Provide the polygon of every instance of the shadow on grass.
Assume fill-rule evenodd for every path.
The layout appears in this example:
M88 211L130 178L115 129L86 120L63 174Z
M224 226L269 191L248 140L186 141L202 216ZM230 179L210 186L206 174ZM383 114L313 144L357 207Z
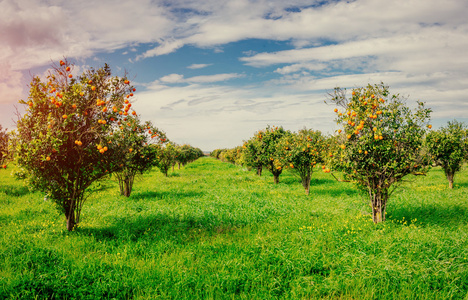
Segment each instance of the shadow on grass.
M25 186L21 185L1 185L0 188L0 192L4 192L6 195L11 196L18 197L23 196L30 193L29 189Z
M235 232L238 228L245 227L245 223L226 220L222 220L212 214L206 214L197 217L184 215L180 216L164 214L160 214L148 216L139 216L133 219L123 218L116 218L110 225L96 228L78 228L74 233L79 235L92 236L96 239L102 241L111 241L122 240L135 242L141 240L154 241L152 240L166 241L170 240L179 243L185 243L193 241L201 237L213 236Z
M391 219L403 221L403 219L409 221L417 219L417 223L432 225L456 225L461 223L466 224L468 221L468 208L460 205L447 206L443 206L435 204L425 204L424 206L420 207L402 208L394 209L391 214Z
M133 192L131 198L142 200L140 199L154 200L171 199L194 198L200 197L204 194L203 193L198 191L148 191L136 192L137 191Z
M314 185L322 185L338 183L337 181L333 179L323 178L312 178L311 181L311 186Z
M468 186L468 181L457 181L457 179L455 179L454 184L454 188L455 190L459 188L467 188ZM448 182L447 185L448 187Z
M294 185L301 184L301 178L298 176L280 176L280 183L282 183L288 185ZM332 179L316 178L312 178L311 181L310 185L313 186L326 185L331 184L333 185L337 181ZM271 183L273 183L273 178L272 176Z
M323 195L328 195L334 197L352 196L359 195L364 195L364 197L368 196L365 194L354 185L351 183L345 183L339 182L333 179L312 179L310 186L310 191L316 194Z

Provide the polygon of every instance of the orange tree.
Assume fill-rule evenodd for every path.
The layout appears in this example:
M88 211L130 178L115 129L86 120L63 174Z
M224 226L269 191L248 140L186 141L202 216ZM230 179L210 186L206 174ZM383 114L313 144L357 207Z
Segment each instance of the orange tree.
M257 175L261 176L263 168L263 165L260 154L262 141L261 140L263 136L259 131L251 138L247 141L244 141L242 148L243 155L244 159L244 162L247 167L255 169Z
M54 66L44 80L36 76L31 80L28 101L19 101L27 107L24 114L17 122L17 129L12 136L17 163L26 170L28 180L31 186L47 193L65 215L67 223L67 229L72 231L79 222L80 213L92 183L101 178L119 169L119 164L112 159L115 155L114 151L121 151L110 144L112 128L128 113L122 109L126 95L132 97L134 89L127 78L112 77L110 68L106 65L99 69L89 69L76 78L72 75L73 66L65 60Z
M133 187L135 176L150 170L154 164L156 157L156 150L151 145L164 143L167 139L165 133L156 128L148 121L142 124L135 111L132 111L132 116L125 117L122 121L118 121L118 125L112 133L108 143L112 143L115 148L113 160L119 163L119 169L115 173L118 180L121 195L129 197ZM129 103L127 103L124 110L128 108Z
M277 148L277 152L281 162L285 167L300 175L302 183L307 195L309 194L311 177L314 167L319 163L323 163L322 155L325 145L325 140L320 131L316 131L309 129L303 129L298 132L290 135L286 135L280 142Z
M456 172L460 171L464 161L467 157L468 146L467 131L465 124L456 121L448 122L447 127L443 127L439 130L430 132L426 138L426 146L434 164L442 167L449 183L449 188L453 188L454 177Z
M174 143L168 142L167 143L162 145L158 144L153 146L156 153L156 159L154 163L166 177L168 176L168 172L169 168L175 164L177 157L178 153L177 152L177 147Z
M186 164L191 162L203 156L203 152L199 149L187 144L183 144L185 145L177 146L177 149L178 155L176 160L179 165L179 169L180 169L180 165L185 166Z
M219 159L225 162L228 162L233 164L237 164L242 163L241 159L242 153L242 147L240 146L237 147L229 149L226 149L221 152L219 156Z
M280 159L277 149L279 143L282 138L291 134L291 132L283 129L283 127L275 127L267 126L266 130L261 130L255 133L253 147L255 147L254 153L255 155L254 161L258 161L258 165L264 167L271 172L274 178L275 184L279 183L279 177L282 172L283 165ZM247 147L248 150L248 144Z
M8 148L9 136L5 129L3 130L1 124L0 127L0 166L3 170L7 168L7 161L10 153Z
M215 158L218 159L219 159L220 154L227 149L217 149L213 150L211 153L210 151L210 156Z
M337 137L336 146L329 160L332 169L343 172L347 179L355 182L368 192L374 224L384 221L387 201L391 193L404 176L411 174L422 174L427 170L428 160L421 148L426 131L426 127L431 110L424 107L423 103L419 102L414 112L406 106L402 98L398 95L390 95L388 87L382 83L353 89L351 98L346 98L346 90L337 87L330 95L330 101L338 106L335 110L337 114L337 123L342 126Z

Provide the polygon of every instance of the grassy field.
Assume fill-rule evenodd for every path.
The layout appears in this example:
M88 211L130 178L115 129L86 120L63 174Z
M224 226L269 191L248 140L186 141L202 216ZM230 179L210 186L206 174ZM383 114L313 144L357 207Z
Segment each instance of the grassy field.
M73 232L66 232L64 216L40 193L33 192L10 176L11 168L0 172L0 299L299 299L468 299L468 174L466 168L455 179L455 189L449 190L442 171L436 167L428 175L412 178L393 194L389 202L387 222L373 225L365 197L351 184L334 181L330 175L320 172L313 173L310 196L305 196L299 178L284 172L278 185L274 185L272 176L265 171L261 178L242 168L206 157L199 160L165 177L156 170L142 176L136 183L131 198L120 197L117 183L112 180L102 181L84 207L79 228Z

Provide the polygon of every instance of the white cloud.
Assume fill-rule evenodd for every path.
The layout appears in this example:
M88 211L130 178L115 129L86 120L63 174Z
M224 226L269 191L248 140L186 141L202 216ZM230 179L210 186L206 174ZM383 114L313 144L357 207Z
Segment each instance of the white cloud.
M110 51L136 43L145 43L163 40L171 31L174 27L174 20L171 14L167 14L164 6L148 0L129 1L115 1L109 0L97 1L64 1L51 5L50 1L20 0L5 0L0 2L0 45L2 49L0 56L0 61L10 61L13 69L26 69L46 64L53 60L61 59L64 55L71 57L89 57L97 51Z
M243 77L245 75L234 73L226 73L224 74L206 75L200 76L196 76L189 78L186 79L187 82L202 83L225 81L232 79Z
M0 103L17 103L21 99L23 90L22 81L23 77L21 73L17 71L11 70L11 66L7 64L0 64Z
M137 56L137 60L150 57L162 55L171 53L180 48L184 45L183 41L179 40L167 40L169 41L164 41L157 47L153 49L147 51L141 55Z
M285 74L294 73L303 70L316 71L325 69L327 65L326 64L317 62L318 63L301 63L290 65L280 68L276 69L275 72L281 74Z
M171 74L160 78L160 81L164 83L207 83L225 81L236 78L239 78L245 76L241 74L231 73L226 73L224 74L218 74L210 75L196 76L188 78L184 78L184 76L180 74Z
M165 83L176 83L183 82L183 75L177 74L171 74L166 76L160 78L160 82L161 81Z
M187 67L189 69L198 69L205 68L212 65L213 64L193 64Z
M262 67L270 65L287 63L292 64L315 61L316 62L327 62L337 60L341 60L359 57L374 57L379 58L382 62L380 67L395 69L394 63L400 61L406 62L395 66L399 68L415 69L408 67L405 63L409 60L416 60L415 66L419 69L423 66L418 63L419 61L432 62L425 67L438 68L442 66L458 69L460 68L460 63L465 64L468 60L462 51L468 47L467 28L462 28L448 32L439 28L429 28L423 29L417 34L403 35L396 35L391 37L373 38L364 40L347 42L342 44L300 49L289 50L270 53L266 52L247 57L243 57L240 59L248 65L258 67ZM384 64L387 59L387 65Z

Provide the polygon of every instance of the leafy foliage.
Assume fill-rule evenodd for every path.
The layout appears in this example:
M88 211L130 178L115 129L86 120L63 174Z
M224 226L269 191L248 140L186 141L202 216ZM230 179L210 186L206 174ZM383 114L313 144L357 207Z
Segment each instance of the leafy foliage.
M434 164L442 167L449 182L449 188L453 188L454 177L455 173L460 171L464 161L467 157L468 153L468 146L467 129L464 123L463 124L455 120L448 123L446 127L443 127L439 130L430 132L426 138L426 145L430 154Z
M168 172L169 168L175 164L178 156L177 145L171 142L167 142L166 144L159 145L153 145L156 156L155 164L164 175L168 177Z
M337 116L337 123L341 125L343 129L338 131L335 146L331 149L333 153L329 161L333 169L343 172L347 179L355 182L369 193L373 214L373 221L377 223L385 220L385 208L393 186L409 174L421 174L427 171L428 160L421 148L426 131L426 127L431 110L424 107L423 103L419 102L414 114L405 104L402 98L398 95L390 95L388 87L383 84L370 85L366 87L353 89L351 99L346 98L346 91L340 88L335 89L330 101L340 107L335 109Z
M75 79L72 73L74 67L66 61L60 61L60 65L54 65L44 82L40 77L34 77L31 82L28 101L19 101L27 107L25 113L17 123L17 130L12 137L18 164L26 170L29 183L32 187L44 192L55 202L66 217L68 230L73 230L78 223L82 206L86 198L85 192L92 183L120 169L119 162L114 160L121 149L108 142L112 139L110 134L117 125L129 112L124 103L125 97L130 98L135 90L126 78L112 77L110 67L106 65L99 69L89 69Z
M257 133L247 141L245 141L242 147L243 149L243 158L244 162L247 167L256 169L257 175L261 176L263 167L263 162L261 156L261 148L262 142L261 137L263 136Z
M314 168L317 164L323 162L322 156L325 146L325 140L320 131L316 131L309 129L304 129L296 133L286 135L279 141L277 148L280 163L294 172L298 173L301 178L303 187L308 195L309 193L311 176Z
M184 166L189 163L194 161L199 158L204 156L203 151L200 149L187 144L183 144L185 145L177 146L177 150L178 154L176 160L177 163L179 163L179 169L181 164Z
M256 156L251 158L251 161L256 162L260 165L265 168L273 174L275 183L279 183L279 177L282 172L283 168L283 164L278 153L277 148L282 138L291 134L291 132L283 129L283 127L275 127L267 126L266 130L261 130L254 134L254 139L252 145L247 147L252 147L253 151L250 152Z
M148 121L142 124L137 115L126 117L122 122L118 122L119 127L115 128L115 131L111 133L112 137L109 142L115 145L119 150L114 152L115 156L114 161L120 163L119 169L115 174L119 182L120 191L122 195L129 197L131 193L135 176L150 170L154 164L156 157L156 150L151 145L164 143L167 139L166 135Z

